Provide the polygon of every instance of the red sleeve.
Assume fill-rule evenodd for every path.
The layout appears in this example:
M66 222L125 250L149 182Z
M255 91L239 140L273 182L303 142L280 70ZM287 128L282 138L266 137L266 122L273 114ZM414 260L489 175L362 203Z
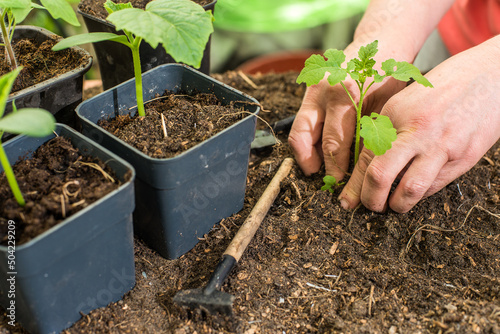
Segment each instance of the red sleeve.
M477 45L496 35L500 32L500 0L457 0L441 21L438 27L439 31L444 43L452 55L460 52Z

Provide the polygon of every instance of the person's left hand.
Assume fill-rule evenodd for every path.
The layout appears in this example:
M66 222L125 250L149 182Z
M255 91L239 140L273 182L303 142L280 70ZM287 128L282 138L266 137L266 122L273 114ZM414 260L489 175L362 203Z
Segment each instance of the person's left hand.
M398 132L398 136L391 149L381 156L376 156L364 147L350 179L339 196L343 208L355 208L361 201L366 208L375 211L384 211L388 206L395 211L402 213L409 211L419 200L433 194L473 167L487 151L500 137L500 83L493 73L500 73L499 52L500 36L479 46L459 54L447 60L426 75L435 88L429 88L413 83L394 96L386 103L381 113L389 116ZM391 185L399 178L399 183L391 195Z

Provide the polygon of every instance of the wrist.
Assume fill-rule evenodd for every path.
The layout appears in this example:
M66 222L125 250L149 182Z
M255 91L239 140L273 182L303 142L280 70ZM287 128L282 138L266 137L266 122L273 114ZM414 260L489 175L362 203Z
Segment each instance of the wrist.
M451 6L455 0L444 0L436 2L435 0L403 1L377 0L371 0L369 5L364 15L355 32L353 44L357 46L365 45L375 40L379 40L379 50L383 53L385 58L393 58L398 61L402 61L413 62L425 41Z
M408 38L404 38L404 36L398 36L397 33L391 32L382 32L376 35L372 34L358 34L349 46L349 53L352 47L352 55L357 57L357 51L361 46L365 46L370 43L376 40L378 41L378 51L374 58L380 63L380 60L384 60L392 58L398 61L404 61L412 63L419 51L414 44L410 43Z

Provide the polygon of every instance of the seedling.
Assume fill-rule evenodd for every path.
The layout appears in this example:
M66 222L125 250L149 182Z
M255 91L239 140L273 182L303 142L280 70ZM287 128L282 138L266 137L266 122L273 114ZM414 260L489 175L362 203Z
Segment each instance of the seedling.
M55 128L55 120L52 114L45 110L37 108L25 108L17 110L14 103L12 112L4 116L5 109L9 95L15 80L22 68L18 67L17 69L0 77L0 162L4 170L7 180L16 200L20 206L24 206L25 202L10 164L2 145L1 139L4 132L8 132L14 134L22 134L33 137L43 137L49 135Z
M381 155L391 148L392 142L396 140L396 131L389 117L372 112L371 115L361 117L364 99L367 92L374 83L378 83L387 77L392 77L398 80L406 82L412 79L426 87L433 87L431 83L423 76L418 68L406 62L389 59L382 62L381 69L386 73L382 74L372 67L377 63L373 58L378 51L378 40L359 48L358 57L347 61L346 68L342 67L346 59L344 51L335 49L329 49L322 55L313 55L307 59L304 66L297 79L297 83L305 82L307 86L318 84L328 72L327 80L332 86L340 83L349 97L356 110L356 121L355 144L354 162L357 163L360 151L360 137L363 137L363 145L377 155ZM354 97L344 84L347 75L356 82L359 90L359 102L355 101ZM371 82L366 79L373 78ZM331 187L323 190L331 189Z
M79 26L80 25L74 11L69 3L65 0L41 0L41 5L35 3L30 0L0 0L0 8L1 14L0 23L3 45L6 51L6 60L9 64L12 71L18 67L16 58L11 43L16 25L24 20L33 9L46 9L54 19L61 19L75 26Z
M346 182L338 182L335 177L328 175L326 175L323 179L324 184L321 188L321 190L325 191L329 191L330 193L334 193L334 187L343 185Z
M143 39L155 49L161 43L167 53L171 55L175 61L196 67L200 67L205 47L210 35L213 31L212 21L213 17L211 11L206 11L199 5L189 0L156 0L148 3L144 10L132 7L131 3L123 4L116 4L109 0L104 5L109 14L107 20L115 25L117 31L123 30L126 35L119 35L111 33L92 33L72 36L61 41L53 47L54 52L60 50L77 45L105 41L113 41L124 44L132 50L136 91L137 107L139 116L145 116L142 87L141 67L139 49L140 45Z

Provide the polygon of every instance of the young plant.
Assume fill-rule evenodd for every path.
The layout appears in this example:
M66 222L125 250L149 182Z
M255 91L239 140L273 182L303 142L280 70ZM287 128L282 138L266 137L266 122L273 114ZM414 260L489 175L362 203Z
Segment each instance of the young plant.
M61 19L75 26L79 26L80 25L74 11L69 3L65 0L41 0L41 5L35 3L30 0L0 0L0 12L1 10L0 24L2 39L6 52L6 61L8 61L12 71L18 67L16 58L12 46L12 39L16 25L22 22L34 8L47 10L54 19Z
M304 66L297 79L297 83L305 82L307 86L318 84L328 72L327 80L332 86L340 83L349 97L356 110L356 121L355 144L354 162L357 163L360 151L360 137L363 137L363 143L366 148L371 150L376 155L382 155L392 146L392 142L396 140L396 131L389 117L372 112L371 115L361 117L364 99L367 92L374 83L378 83L387 77L392 77L398 80L406 82L412 79L426 87L432 87L431 83L422 75L417 67L404 61L386 60L381 64L382 74L373 68L376 63L374 57L378 51L378 40L359 48L358 57L347 61L346 67L342 67L346 59L344 52L336 49L328 49L323 55L313 55L307 59ZM343 81L347 78L347 75L356 82L359 92L359 101L355 101L353 94L348 90ZM367 81L370 77L373 81Z
M175 61L196 67L200 67L205 47L210 35L213 31L212 21L213 17L211 11L206 11L199 5L189 0L157 0L149 2L144 9L133 8L131 4L116 4L109 0L104 5L109 14L107 20L115 25L117 31L122 30L126 35L119 35L111 33L92 33L72 36L61 41L53 47L54 52L60 50L77 45L105 41L114 41L125 45L132 50L138 112L139 116L145 116L142 87L141 67L139 49L140 45L143 40L155 48L160 44L165 48L166 52L172 56Z
M0 77L0 163L3 168L9 185L15 198L20 206L24 206L25 202L10 164L2 145L1 139L4 132L8 132L14 134L22 134L34 137L43 137L49 135L55 128L55 120L52 114L45 110L37 108L25 108L17 110L14 103L12 112L4 116L5 109L12 86L22 67L18 67L17 69Z
M328 175L326 175L323 179L324 184L321 188L321 190L325 191L329 191L330 193L334 193L334 187L343 185L344 184L346 183L342 182L338 182L335 177Z

